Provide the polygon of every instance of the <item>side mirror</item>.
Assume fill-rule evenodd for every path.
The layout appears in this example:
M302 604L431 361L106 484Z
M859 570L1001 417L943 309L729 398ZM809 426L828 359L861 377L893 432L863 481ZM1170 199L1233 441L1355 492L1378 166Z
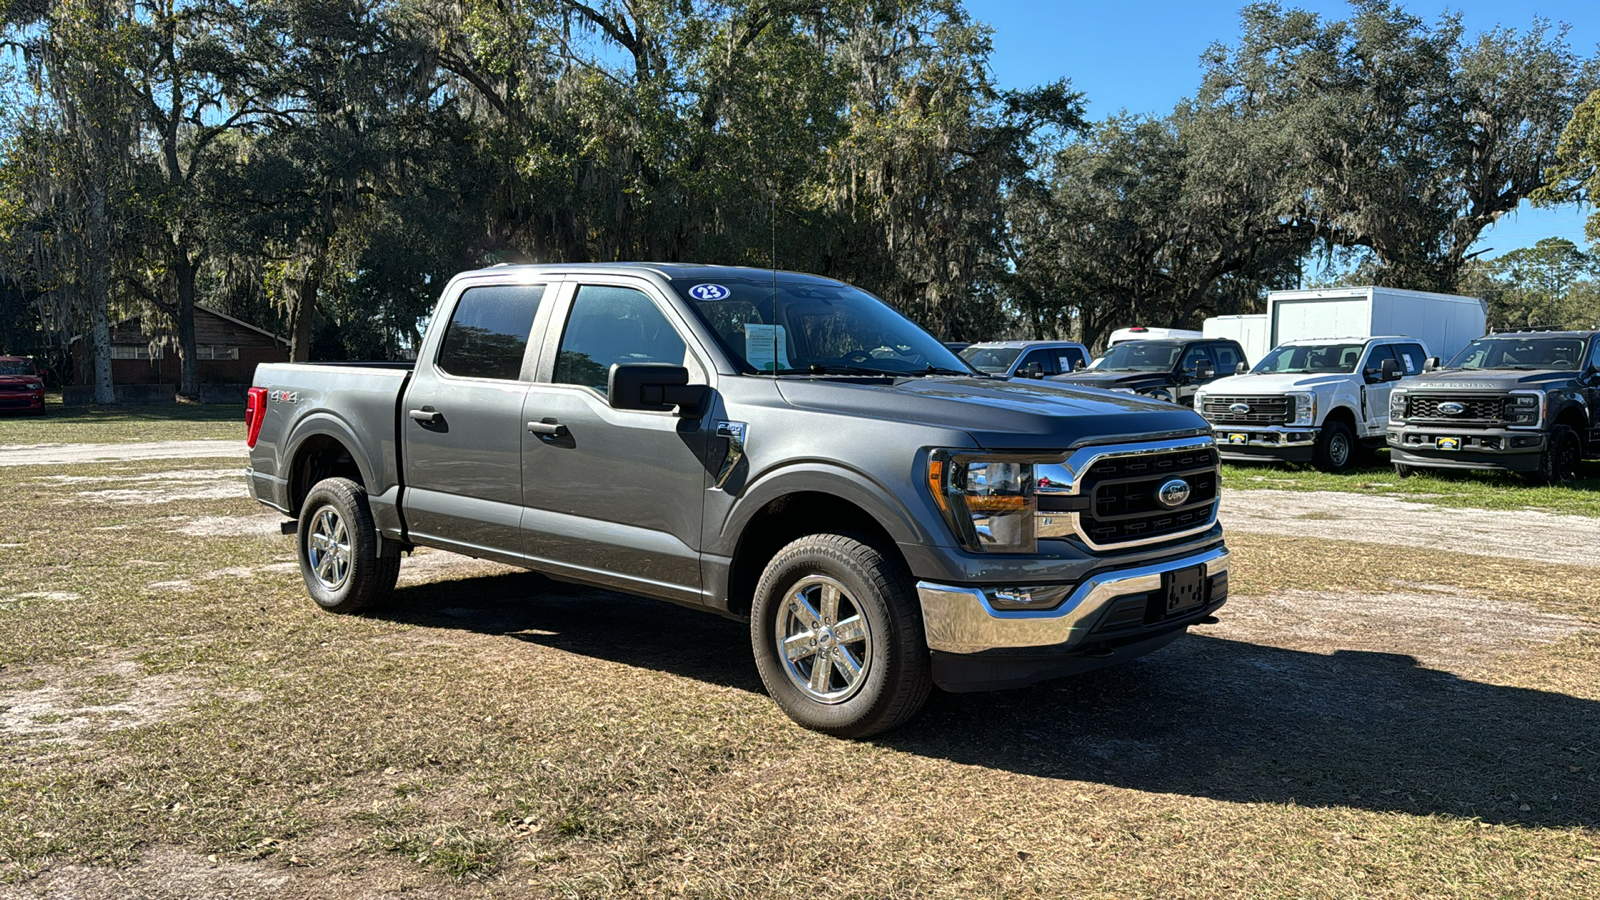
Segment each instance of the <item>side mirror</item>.
M710 390L707 385L689 385L689 372L685 367L652 363L612 364L608 376L608 403L613 409L652 411L672 411L675 406L679 416L697 416L709 398Z
M1400 366L1399 361L1391 358L1383 360L1380 364L1381 381L1386 382L1391 382L1400 380L1403 376L1403 372Z
M1017 373L1020 377L1024 377L1032 379L1042 379L1046 376L1041 364L1037 362L1033 362L1025 365Z
M1081 358L1075 362L1073 367L1074 371L1081 371L1087 369L1087 361Z
M1423 371L1428 372L1434 371L1440 367L1440 357L1429 357L1425 359Z
M1249 367L1247 363L1241 360L1235 365L1235 374L1242 375L1249 372Z
M1209 380L1216 375L1214 364L1209 361L1201 361L1196 364L1194 376L1196 380L1203 381Z

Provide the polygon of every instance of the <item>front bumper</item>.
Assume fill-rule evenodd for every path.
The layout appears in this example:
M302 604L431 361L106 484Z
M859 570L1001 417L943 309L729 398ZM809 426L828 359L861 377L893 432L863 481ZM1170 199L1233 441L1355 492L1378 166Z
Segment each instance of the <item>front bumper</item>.
M1224 546L1126 569L1100 571L1077 585L1060 605L1048 610L995 609L990 597L1001 588L919 582L917 588L922 607L927 643L933 655L935 681L946 690L979 690L1020 685L1107 665L1148 653L1181 635L1188 627L1207 618L1226 601L1229 554ZM1199 603L1169 616L1162 605L1168 578L1175 572L1203 566L1202 593Z
M1307 462L1311 460L1320 432L1320 427L1296 426L1232 426L1219 424L1212 426L1218 452L1222 459L1230 461L1258 461L1267 459L1294 462ZM1235 435L1244 435L1246 443L1238 443Z
M45 406L45 396L43 392L35 393L0 393L0 410L41 411Z
M1470 469L1525 473L1538 471L1546 442L1544 432L1528 429L1489 428L1465 429L1434 425L1408 425L1387 429L1386 439L1392 461L1399 464L1425 468ZM1437 448L1440 437L1460 441L1459 450L1444 450Z

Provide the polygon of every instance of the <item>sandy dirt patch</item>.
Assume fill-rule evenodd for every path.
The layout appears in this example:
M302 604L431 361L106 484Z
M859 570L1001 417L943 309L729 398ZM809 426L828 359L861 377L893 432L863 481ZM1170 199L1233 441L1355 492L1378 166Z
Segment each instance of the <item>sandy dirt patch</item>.
M232 900L268 900L287 896L304 897L304 891L288 892L291 877L283 868L268 863L221 860L188 850L166 847L148 850L135 865L124 869L77 865L54 867L24 884L0 887L0 899L9 900L27 898L58 898L66 900L166 900L180 898L225 898Z
M141 443L89 444L41 444L0 446L0 466L70 465L103 461L127 461L157 459L217 457L247 458L249 451L242 441L224 440L190 440Z
M1600 567L1600 519L1523 510L1507 511L1439 507L1387 497L1335 492L1295 492L1272 490L1224 491L1220 516L1226 529L1245 532L1414 547L1484 556L1517 558L1559 564Z
M142 666L130 660L99 662L69 670L49 669L8 673L7 683L0 683L0 740L31 744L85 744L93 735L154 724L182 712L198 701L214 697L257 702L262 697L252 692L217 690L199 679L169 674L144 675Z

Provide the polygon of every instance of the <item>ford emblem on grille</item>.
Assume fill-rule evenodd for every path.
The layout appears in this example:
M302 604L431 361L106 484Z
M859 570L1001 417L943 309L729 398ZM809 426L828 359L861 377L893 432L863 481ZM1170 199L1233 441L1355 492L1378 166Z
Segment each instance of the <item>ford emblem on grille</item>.
M1438 404L1438 410L1442 413L1448 415L1459 415L1466 411L1466 407L1463 403L1452 401L1446 401Z
M1252 408L1246 403L1238 402L1230 405L1228 408L1230 412L1239 415L1243 415L1249 413Z
M1180 478L1174 478L1162 484L1158 489L1156 496L1157 500L1165 507L1173 508L1183 505L1191 495L1191 488L1188 482Z

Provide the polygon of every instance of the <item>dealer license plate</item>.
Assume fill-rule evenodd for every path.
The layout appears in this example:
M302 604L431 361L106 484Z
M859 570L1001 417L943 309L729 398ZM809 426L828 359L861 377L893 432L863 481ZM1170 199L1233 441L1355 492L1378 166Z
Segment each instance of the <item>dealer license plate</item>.
M1249 435L1245 433L1229 433L1227 436L1227 443L1239 445L1247 445L1249 441Z
M1438 450L1456 451L1460 450L1462 438L1456 437L1437 437L1435 440L1435 445Z
M1167 579L1166 592L1166 607L1168 616L1174 615L1202 605L1204 601L1206 578L1206 566L1196 566L1171 572Z

